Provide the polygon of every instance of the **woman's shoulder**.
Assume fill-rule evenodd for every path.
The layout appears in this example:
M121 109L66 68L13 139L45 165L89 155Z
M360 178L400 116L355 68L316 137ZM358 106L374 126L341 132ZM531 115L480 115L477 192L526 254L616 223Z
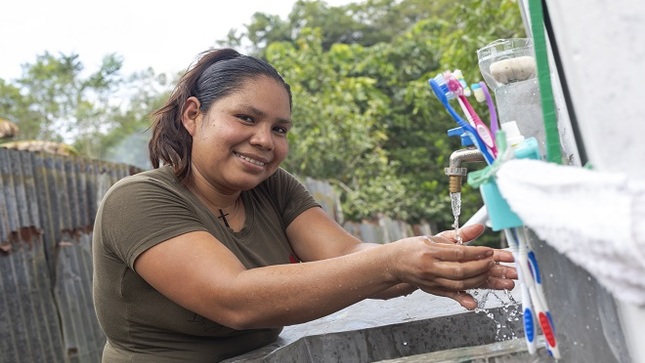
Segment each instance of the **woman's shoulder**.
M259 185L255 189L257 192L266 194L273 198L281 199L285 201L289 201L293 198L309 198L310 194L305 185L300 179L293 174L282 168L278 168L274 174Z
M270 177L265 180L254 189L259 192L264 192L272 195L288 193L289 194L304 187L304 184L301 183L298 178L289 172L282 168L278 168Z
M134 174L125 177L121 179L114 183L113 187L117 187L121 185L127 184L156 183L172 185L180 185L177 179L174 175L171 167L167 166L162 166L162 167L154 169L147 170Z
M277 183L279 184L292 183L301 184L297 177L293 174L282 168L278 168L275 173L270 176L264 183Z
M134 193L140 193L147 190L158 189L174 190L177 191L182 188L179 182L173 173L171 167L163 167L144 171L121 178L112 184L106 193L106 198L116 194L119 195L126 195Z

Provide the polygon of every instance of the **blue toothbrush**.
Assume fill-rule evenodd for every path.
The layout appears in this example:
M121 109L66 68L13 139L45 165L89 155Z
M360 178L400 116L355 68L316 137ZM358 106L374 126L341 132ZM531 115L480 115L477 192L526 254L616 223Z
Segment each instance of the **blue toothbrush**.
M449 103L449 98L454 96L452 92L450 91L444 78L440 73L434 78L428 80L431 88L436 96L459 126L463 128L463 129L473 142L473 143L482 154L489 165L493 163L494 158L488 150L486 145L478 135L477 132L472 125L464 120Z
M529 294L537 316L540 327L545 337L548 352L556 359L560 359L559 346L556 339L554 326L542 286L542 281L540 272L534 252L530 250L525 236L521 232L516 234L519 247L519 258L523 269L524 279L528 285Z
M535 316L526 279L529 272L527 269L528 265L521 260L519 253L519 243L515 235L515 231L508 228L503 230L504 232L514 257L517 272L521 290L522 309L525 334L525 339L529 353L533 355L536 351L536 330Z

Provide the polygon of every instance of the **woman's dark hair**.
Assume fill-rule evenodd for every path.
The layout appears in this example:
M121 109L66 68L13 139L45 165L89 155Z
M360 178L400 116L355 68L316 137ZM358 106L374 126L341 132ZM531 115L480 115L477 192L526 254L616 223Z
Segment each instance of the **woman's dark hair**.
M201 54L198 60L181 78L166 103L159 109L153 113L152 135L148 145L149 157L152 165L155 169L164 164L171 165L176 176L183 182L190 177L192 137L183 126L181 117L187 98L194 96L201 102L200 111L207 113L214 102L231 94L243 86L245 81L262 76L270 77L283 84L288 93L290 108L292 104L292 97L289 85L284 80L274 67L262 60L249 56L243 55L232 49L220 49L207 51Z

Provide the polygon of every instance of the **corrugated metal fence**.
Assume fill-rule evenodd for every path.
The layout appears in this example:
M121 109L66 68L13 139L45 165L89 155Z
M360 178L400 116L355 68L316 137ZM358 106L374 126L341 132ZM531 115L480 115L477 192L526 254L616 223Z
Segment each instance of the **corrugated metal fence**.
M91 294L92 278L91 233L97 206L108 188L118 180L141 170L127 165L70 157L0 148L0 363L27 362L99 362L105 340L96 320ZM343 224L350 232L366 241L384 243L414 234L428 234L433 232L429 225L412 226L385 217L378 220ZM328 183L307 178L304 183L329 214L342 224L342 215L336 194Z
M91 299L91 231L98 202L107 189L117 180L138 170L126 165L0 148L0 362L99 362L104 338L97 324Z

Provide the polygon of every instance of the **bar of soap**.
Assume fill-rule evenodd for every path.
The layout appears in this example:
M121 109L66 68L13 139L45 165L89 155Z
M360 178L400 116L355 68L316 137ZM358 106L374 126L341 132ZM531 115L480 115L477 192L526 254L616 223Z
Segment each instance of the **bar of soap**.
M521 56L519 57L511 58L498 61L491 64L489 69L492 76L498 83L507 84L513 82L523 81L535 77L536 73L536 66L534 58L530 56Z

